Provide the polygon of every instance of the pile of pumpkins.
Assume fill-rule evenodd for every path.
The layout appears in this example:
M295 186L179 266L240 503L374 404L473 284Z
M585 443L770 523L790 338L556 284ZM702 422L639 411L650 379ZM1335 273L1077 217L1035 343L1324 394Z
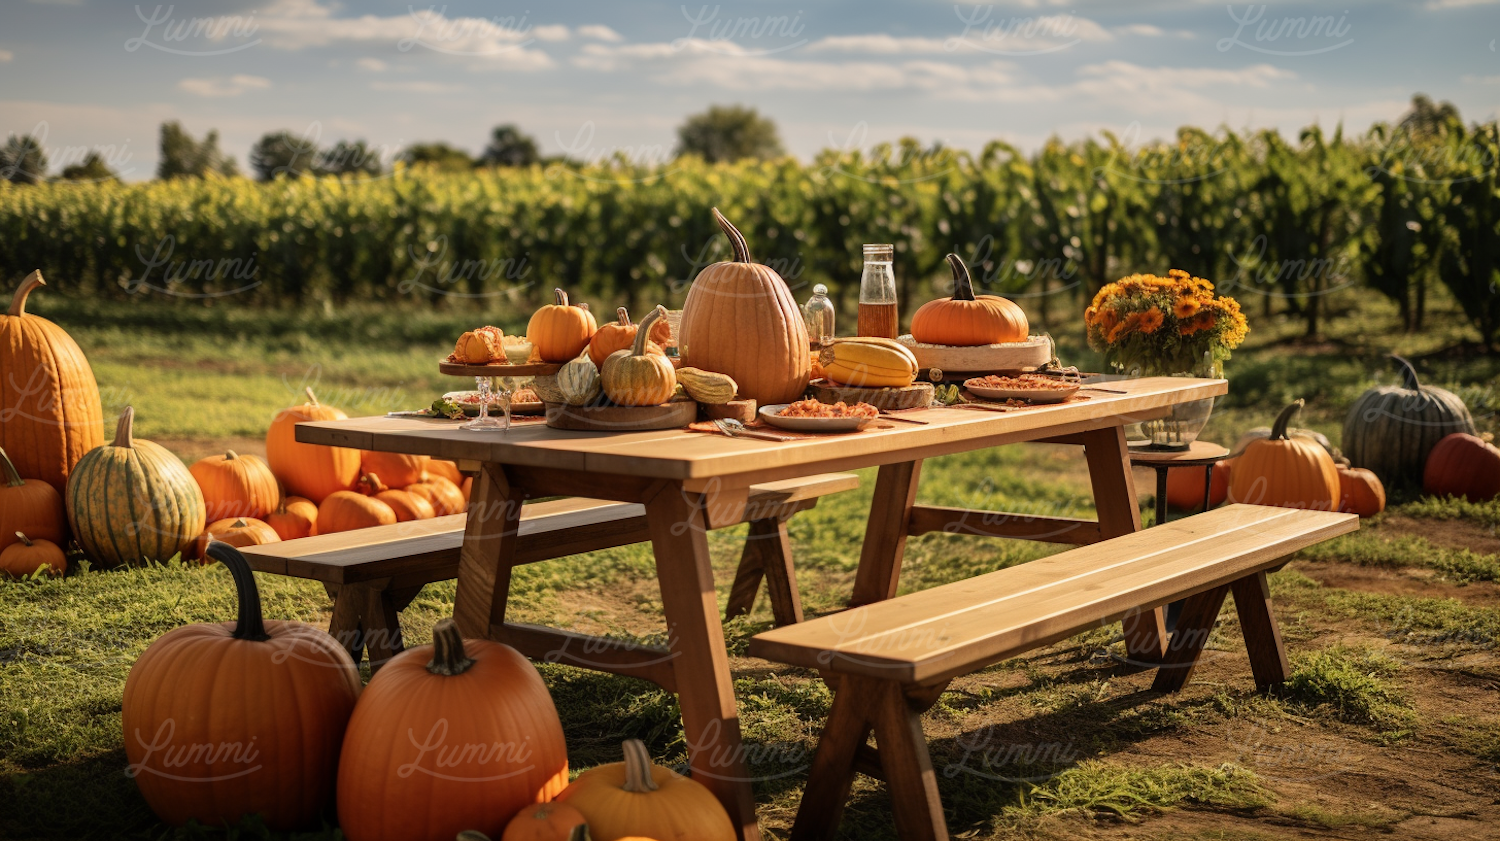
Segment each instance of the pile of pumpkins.
M1371 517L1385 509L1386 484L1420 486L1427 494L1481 501L1500 497L1500 449L1476 435L1471 415L1461 399L1450 391L1421 384L1412 363L1394 356L1405 380L1401 386L1380 386L1367 390L1352 404L1344 423L1342 451L1316 431L1291 429L1287 424L1304 403L1299 400L1284 409L1270 428L1249 431L1236 446L1232 457L1215 464L1209 496L1210 507L1227 500L1284 507L1342 511ZM1203 504L1204 468L1171 470L1166 491L1169 505L1189 510Z
M238 591L236 621L180 627L160 637L138 658L127 679L121 711L129 771L153 811L168 824L232 825L256 813L275 832L316 828L334 801L343 835L354 841L450 841L454 838L496 837L506 841L561 841L582 836L581 825L597 841L634 838L728 841L737 835L723 806L702 784L652 763L643 742L625 741L624 761L587 770L570 783L565 739L553 700L535 667L514 648L487 640L463 639L451 618L435 625L432 645L411 648L389 661L362 690L354 661L330 636L310 624L264 619L253 574L239 550L216 540L205 551L230 571Z

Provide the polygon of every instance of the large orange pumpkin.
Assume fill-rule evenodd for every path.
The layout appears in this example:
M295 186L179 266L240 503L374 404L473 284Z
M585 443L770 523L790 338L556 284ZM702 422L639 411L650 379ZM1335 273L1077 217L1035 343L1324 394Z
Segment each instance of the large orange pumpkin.
M370 681L351 719L339 762L338 807L341 827L351 841L451 841L462 830L475 830L499 838L510 819L528 805L549 801L568 784L567 753L560 721L546 686L527 658L508 646L486 640L463 640L451 618L434 626L433 645L412 648L391 659Z
M336 762L346 727L360 692L360 678L349 655L327 632L300 622L264 620L253 574L239 551L219 541L209 544L208 555L228 568L235 585L239 605L237 622L187 625L170 631L152 643L131 668L124 690L122 717L128 769L153 811L166 823L180 826L191 820L210 826L237 823L244 815L261 814L270 830L284 830L315 827L334 790Z
M1029 334L1029 324L1024 312L1016 303L999 296L974 294L969 269L958 255L949 253L946 258L953 275L953 296L927 302L912 316L911 329L912 339L922 343L956 346L974 346L1025 341Z
M1500 495L1500 449L1478 437L1467 433L1455 433L1442 437L1429 454L1423 470L1423 488L1427 493L1441 496L1452 495L1478 502L1493 499Z
M382 525L394 524L397 520L395 512L385 503L377 499L351 491L336 491L325 498L318 508L317 533L323 535Z
M20 284L6 313L0 316L0 446L8 449L21 476L42 480L62 494L74 465L86 453L104 443L103 413L96 379L83 352L65 331L49 320L25 313L28 294L45 284L39 271L33 271Z
M62 496L50 484L38 479L23 479L3 448L0 448L0 551L18 541L15 532L25 532L32 540L45 540L57 544L64 543L66 517Z
M555 303L543 306L532 316L528 324L527 338L532 344L535 351L544 362L561 363L575 358L587 347L596 329L596 323L592 314L585 307L570 305L567 293L561 289L554 289Z
M295 424L303 422L347 419L347 414L337 409L320 405L310 387L305 389L307 403L282 410L273 420L266 438L267 457L271 470L290 493L320 503L334 491L352 489L359 475L361 458L359 450L301 443L295 440Z
M283 498L278 508L264 518L282 540L291 540L309 536L315 533L319 508L308 499L293 496Z
M240 456L232 450L221 456L211 456L194 463L189 469L204 495L207 519L212 520L245 517L261 519L267 516L278 504L281 492L276 479L267 463L255 455Z
M715 208L712 215L733 246L733 260L706 266L693 281L685 301L679 329L679 349L685 366L725 374L738 383L740 399L753 399L762 406L799 400L807 386L810 370L809 339L801 312L783 279L770 267L752 262L744 236Z
M601 325L589 342L588 353L597 368L602 370L605 360L616 351L631 349L639 328L631 321L628 311L625 307L618 307L617 312L617 322ZM662 354L661 346L669 342L671 337L670 324L664 320L659 320L649 329L647 350L652 353Z
M1204 502L1205 478L1206 467L1178 467L1168 471L1166 496L1168 504L1175 509L1192 511L1201 508ZM1215 507L1222 503L1227 496L1232 467L1231 461L1227 459L1215 462L1209 490L1209 508Z
M1340 464L1338 471L1340 486L1340 498L1338 510L1347 513L1354 513L1362 517L1370 517L1382 512L1386 504L1386 496L1383 484L1377 474L1370 470L1362 468L1353 468Z
M731 841L737 837L733 824L724 808L709 790L700 783L651 762L644 743L633 738L623 743L624 762L596 767L584 772L558 796L559 800L578 809L587 820L591 837L597 841L617 841L632 837L642 837L667 841Z
M429 456L377 451L361 451L361 474L375 474L387 487L399 487L422 481L426 473L429 460Z
M280 535L268 524L256 518L224 518L209 524L206 531L214 539L238 548L280 542Z
M1341 495L1337 468L1332 456L1315 441L1287 435L1287 426L1292 416L1302 408L1304 401L1299 399L1282 410L1273 424L1271 435L1267 439L1251 441L1235 461L1230 482L1229 499L1234 502L1293 508L1335 511Z

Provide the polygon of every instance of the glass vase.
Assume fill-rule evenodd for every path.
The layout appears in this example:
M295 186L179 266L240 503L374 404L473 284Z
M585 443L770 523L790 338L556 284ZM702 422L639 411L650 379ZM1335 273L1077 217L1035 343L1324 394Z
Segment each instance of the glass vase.
M1174 405L1168 414L1160 418L1129 425L1126 430L1127 444L1133 449L1161 452L1179 452L1187 450L1206 426L1214 404L1213 397ZM1129 378L1157 376L1215 378L1222 375L1221 365L1215 361L1210 353L1205 353L1194 371L1178 372L1155 370L1149 366L1137 366L1130 369Z

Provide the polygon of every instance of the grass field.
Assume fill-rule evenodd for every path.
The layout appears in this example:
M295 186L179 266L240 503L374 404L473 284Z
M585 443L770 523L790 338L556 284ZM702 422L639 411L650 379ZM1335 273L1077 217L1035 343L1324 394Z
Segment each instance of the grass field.
M1150 677L1115 663L1117 629L1103 628L955 682L926 718L950 827L958 837L1233 839L1354 838L1382 832L1405 838L1500 838L1500 502L1479 505L1401 495L1358 534L1315 548L1273 577L1273 596L1296 669L1293 681L1273 697L1255 694L1232 608L1226 605L1206 663L1186 690L1169 698L1148 692ZM129 665L154 638L180 624L229 618L233 591L222 568L167 564L141 569L75 574L63 580L0 584L0 838L263 837L256 827L173 832L157 823L125 774L119 710ZM360 415L421 406L458 383L435 374L433 363L470 316L363 311L306 315L74 302L39 294L32 309L62 322L89 354L110 411L135 405L138 436L161 441L189 460L231 446L256 453L272 414L313 383L324 401ZM1395 349L1416 358L1429 383L1460 391L1484 431L1500 430L1500 359L1451 353L1463 336L1448 301L1435 304L1429 333L1403 337L1379 302L1336 299L1334 310L1360 305L1358 316L1329 319L1330 335L1316 343L1294 341L1301 324L1252 319L1251 340L1228 365L1231 388L1204 437L1227 443L1298 396L1309 401L1300 423L1338 438L1345 407L1364 388L1396 378L1381 356ZM830 695L815 675L744 658L745 639L769 625L769 609L761 603L753 614L726 627L762 821L769 838L786 836ZM661 609L648 547L636 546L527 567L518 573L512 605L522 619L641 638L661 634ZM645 683L554 666L541 666L562 714L574 770L617 759L620 738L642 737L661 761L682 762L684 744L673 698ZM932 462L924 468L923 501L1003 509L1046 504L1080 517L1092 512L1082 461L1071 448L1028 445ZM792 523L804 601L812 613L840 607L852 581L873 475L860 490L830 498ZM1052 550L1030 544L928 535L909 544L902 588L918 589L1034 559ZM314 585L262 577L267 616L327 624L328 597ZM894 838L882 785L861 779L842 832L849 838ZM421 643L452 606L452 582L427 587L403 617L407 640ZM710 543L724 598L744 534L742 527L713 533ZM1059 332L1062 359L1096 370L1099 362ZM1149 523L1150 482L1137 479Z

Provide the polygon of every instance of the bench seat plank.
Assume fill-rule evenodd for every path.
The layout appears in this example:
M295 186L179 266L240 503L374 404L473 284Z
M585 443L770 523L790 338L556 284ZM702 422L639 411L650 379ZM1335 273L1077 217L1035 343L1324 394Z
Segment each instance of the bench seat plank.
M1233 582L1297 550L1359 528L1355 515L1235 504L1197 516L973 578L762 633L750 641L749 654L779 662L912 684L938 681L1065 638L1143 607L1151 607Z

